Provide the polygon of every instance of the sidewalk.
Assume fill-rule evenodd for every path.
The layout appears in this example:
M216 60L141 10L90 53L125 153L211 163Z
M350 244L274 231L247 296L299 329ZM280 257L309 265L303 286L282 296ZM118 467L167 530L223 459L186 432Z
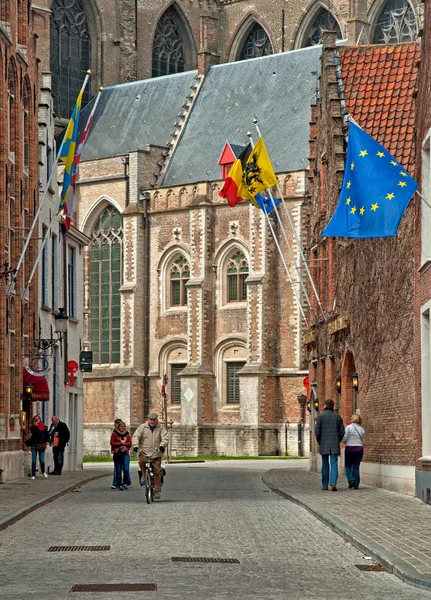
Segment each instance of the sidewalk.
M88 481L107 475L112 475L112 467L108 471L107 469L65 472L60 476L50 476L46 479L39 475L33 480L26 476L22 478L9 482L0 485L0 530L7 527L30 512L72 490L76 487Z
M344 477L339 478L338 492L322 491L320 474L304 470L274 469L264 473L263 482L276 493L302 506L344 538L384 567L407 583L426 590L431 590L431 507L417 498L361 484L360 490L350 490Z

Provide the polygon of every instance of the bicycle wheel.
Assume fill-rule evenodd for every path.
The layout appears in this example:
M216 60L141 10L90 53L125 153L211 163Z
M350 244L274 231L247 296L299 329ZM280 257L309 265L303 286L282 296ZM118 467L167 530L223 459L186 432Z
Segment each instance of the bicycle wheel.
M152 495L151 483L150 476L147 469L145 477L145 493L146 501L149 505L150 504Z
M154 502L154 482L152 477L150 481L151 483L150 487L151 493L151 501Z

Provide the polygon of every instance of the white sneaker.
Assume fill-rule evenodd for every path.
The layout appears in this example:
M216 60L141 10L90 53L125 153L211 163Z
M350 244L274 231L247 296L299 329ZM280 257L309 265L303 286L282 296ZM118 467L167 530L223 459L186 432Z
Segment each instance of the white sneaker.
M31 479L34 480L35 480L35 476L32 476Z
M43 477L46 478L48 477L48 474L47 473L43 473Z

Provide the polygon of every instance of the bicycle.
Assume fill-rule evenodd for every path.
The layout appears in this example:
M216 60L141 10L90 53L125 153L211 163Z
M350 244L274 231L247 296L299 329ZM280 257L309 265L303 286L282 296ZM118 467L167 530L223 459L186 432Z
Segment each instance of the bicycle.
M138 456L144 455L146 459L146 463L145 474L144 482L140 481L140 485L145 487L145 497L148 504L154 501L154 478L153 463L152 461L154 453L159 451L156 448L150 455L141 449L138 453ZM161 467L161 480L163 485L164 467Z

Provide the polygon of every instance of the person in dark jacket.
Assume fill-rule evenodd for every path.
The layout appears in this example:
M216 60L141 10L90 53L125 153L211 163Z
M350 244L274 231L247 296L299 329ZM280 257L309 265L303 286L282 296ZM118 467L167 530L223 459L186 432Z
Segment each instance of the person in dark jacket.
M45 451L46 447L49 442L49 437L48 430L39 416L37 415L33 417L30 429L31 433L31 437L25 442L27 446L31 447L32 458L31 475L31 479L35 480L36 472L37 453L39 454L39 458L41 473L46 479L47 475L45 472Z
M338 469L338 457L340 454L340 443L344 435L345 431L342 418L339 414L334 412L334 402L326 399L323 413L318 416L315 428L315 433L322 459L322 467L321 471L322 479L322 490L327 490L330 483L333 491L337 491Z
M58 417L54 415L51 420L52 422L49 432L53 449L54 467L53 475L61 475L64 462L64 450L70 438L70 432L66 424L60 421Z
M111 436L110 444L113 451L113 458L116 471L116 480L119 490L124 490L128 488L128 483L130 479L129 470L130 458L129 453L132 442L129 432L126 429L125 423L121 421L114 430Z

